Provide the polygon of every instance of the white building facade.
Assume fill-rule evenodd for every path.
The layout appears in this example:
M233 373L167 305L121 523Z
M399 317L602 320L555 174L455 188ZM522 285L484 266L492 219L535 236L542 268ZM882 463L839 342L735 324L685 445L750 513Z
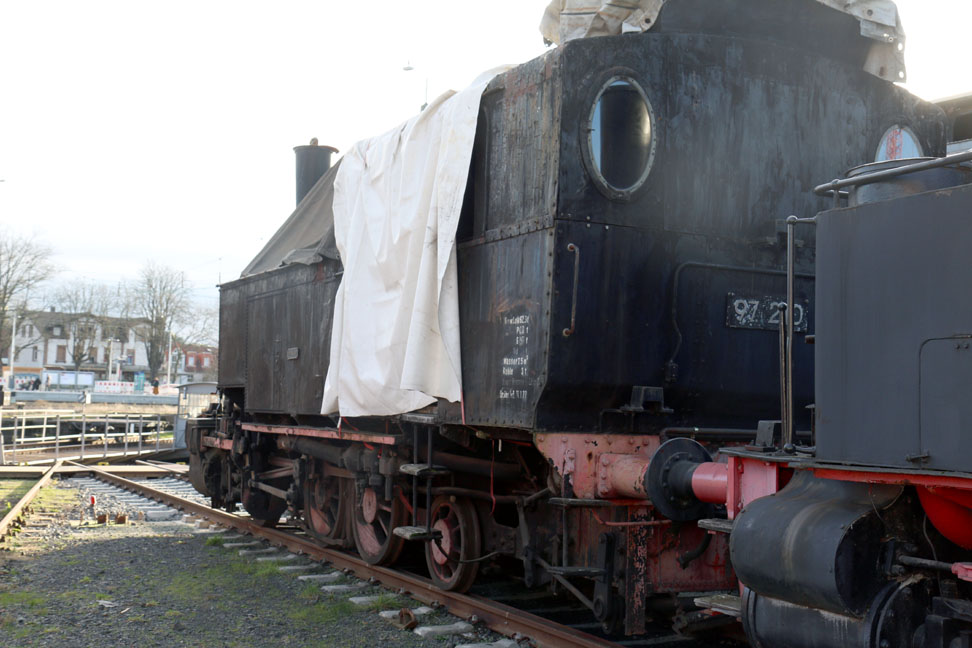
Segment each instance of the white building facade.
M30 384L39 379L45 388L48 382L47 375L52 372L83 372L94 375L94 380L113 380L132 381L137 373L148 371L147 351L142 332L147 326L146 320L105 317L96 318L82 314L51 311L29 311L17 320L14 342L16 353L13 365L15 388L30 388ZM79 367L75 358L83 359Z

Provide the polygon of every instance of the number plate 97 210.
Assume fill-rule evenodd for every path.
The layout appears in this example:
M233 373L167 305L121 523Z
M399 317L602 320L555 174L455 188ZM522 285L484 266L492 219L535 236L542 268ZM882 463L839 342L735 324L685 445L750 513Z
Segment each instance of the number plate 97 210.
M727 326L731 328L740 328L778 331L780 326L780 304L785 305L786 299L776 296L754 296L731 292L727 296ZM794 305L794 330L798 332L807 332L808 301L804 299L796 299Z

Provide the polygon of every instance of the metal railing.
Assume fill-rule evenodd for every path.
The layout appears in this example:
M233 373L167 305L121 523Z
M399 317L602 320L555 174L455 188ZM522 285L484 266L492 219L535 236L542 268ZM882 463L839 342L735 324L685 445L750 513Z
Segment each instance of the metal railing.
M136 456L158 452L171 446L172 433L162 415L141 413L90 415L83 411L59 409L0 409L0 465L13 464L43 464L63 460L103 459Z
M834 207L838 206L840 198L846 198L848 193L840 190L850 187L866 185L891 179L911 173L972 161L972 151L963 152L894 168L863 174L843 179L835 179L828 183L815 187L814 194L821 196L832 196L834 200Z

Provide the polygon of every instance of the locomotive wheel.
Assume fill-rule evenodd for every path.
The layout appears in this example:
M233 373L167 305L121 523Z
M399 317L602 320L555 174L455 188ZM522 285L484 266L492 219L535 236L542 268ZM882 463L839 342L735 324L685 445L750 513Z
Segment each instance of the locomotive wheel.
M480 558L482 543L479 520L475 509L468 499L440 495L433 501L431 511L431 527L441 533L441 538L426 542L425 555L430 577L436 586L445 590L463 592L470 588L478 574L479 562L461 562Z
M304 481L303 490L304 516L308 531L320 540L341 540L346 537L347 527L347 513L346 480L335 477L327 477L319 473L316 477Z
M272 496L262 491L247 486L242 487L242 503L244 508L250 515L253 522L262 527L274 527L288 507L286 501Z
M354 542L360 557L370 564L377 565L390 565L397 560L403 548L403 539L393 534L393 529L404 524L406 517L405 507L398 497L386 502L371 486L362 489L346 489L353 494L360 490L355 498L351 526Z

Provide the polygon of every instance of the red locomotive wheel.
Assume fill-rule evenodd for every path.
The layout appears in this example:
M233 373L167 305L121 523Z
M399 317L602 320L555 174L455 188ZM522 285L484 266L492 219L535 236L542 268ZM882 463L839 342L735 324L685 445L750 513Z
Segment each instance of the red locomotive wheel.
M425 550L426 559L431 579L436 586L445 590L463 592L470 588L478 574L479 562L463 562L480 558L482 541L478 517L475 509L468 499L445 496L437 496L432 504L431 515L431 527L441 533L441 538L427 542Z
M393 529L405 523L406 513L404 506L398 497L386 502L372 487L366 487L355 499L351 526L356 548L362 559L372 565L390 565L397 560L403 548L403 538L393 535ZM347 489L352 497L357 489Z
M305 522L308 530L312 535L322 540L343 540L347 534L347 519L348 499L345 495L347 480L317 474L313 479L305 480L303 493Z

